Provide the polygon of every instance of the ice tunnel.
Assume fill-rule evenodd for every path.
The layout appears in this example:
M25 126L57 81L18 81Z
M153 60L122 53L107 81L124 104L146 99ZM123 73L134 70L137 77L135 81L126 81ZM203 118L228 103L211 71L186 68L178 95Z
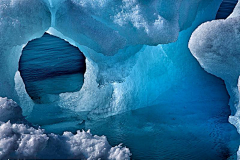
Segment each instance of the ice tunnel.
M188 47L188 42L194 30L202 23L215 19L218 9L223 0L155 0L151 1L129 0L114 1L62 0L17 0L13 1L3 0L0 4L0 76L0 97L9 97L0 99L0 112L4 114L0 124L0 150L3 143L12 145L0 153L0 158L13 158L17 157L30 158L40 157L46 158L125 159L130 159L131 154L133 159L203 159L212 159L236 158L239 137L233 126L227 121L230 111L228 104L229 98L224 82L220 79L206 72L192 55ZM82 52L84 58L85 70L77 81L81 89L64 88L64 92L61 87L70 85L69 80L64 79L53 89L51 83L58 84L54 79L59 75L53 77L45 89L53 91L59 96L34 95L31 89L33 84L27 82L29 77L37 66L31 67L31 73L26 75L25 63L33 63L26 58L28 45L42 37L48 36L46 33L65 40ZM76 131L80 129L91 129L92 134L101 135L107 135L107 137L92 136L90 132ZM44 58L57 60L56 56L46 55ZM28 144L30 138L35 142L31 149ZM71 70L79 65L68 61L72 65ZM11 142L3 141L5 134ZM82 61L82 58L78 59L73 55L75 60ZM117 144L122 143L131 149ZM44 102L54 102L49 105ZM54 152L47 152L54 148ZM41 97L39 102L36 97ZM84 77L84 83L80 83ZM19 105L9 99L16 101ZM14 114L19 115L13 118ZM15 129L22 127L22 130Z

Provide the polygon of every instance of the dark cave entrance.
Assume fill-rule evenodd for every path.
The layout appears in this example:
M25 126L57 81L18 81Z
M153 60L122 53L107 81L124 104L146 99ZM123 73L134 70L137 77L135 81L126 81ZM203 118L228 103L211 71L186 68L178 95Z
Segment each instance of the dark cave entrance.
M75 92L80 90L83 84L84 80L84 74L86 70L85 56L83 54L78 48L73 46L64 40L46 33L42 37L31 41L23 48L22 54L19 61L19 70L24 83L28 94L35 103L51 103L58 100L58 96L60 93L71 92Z
M233 11L238 1L239 0L223 0L222 4L221 4L217 14L216 17L216 19L226 19Z

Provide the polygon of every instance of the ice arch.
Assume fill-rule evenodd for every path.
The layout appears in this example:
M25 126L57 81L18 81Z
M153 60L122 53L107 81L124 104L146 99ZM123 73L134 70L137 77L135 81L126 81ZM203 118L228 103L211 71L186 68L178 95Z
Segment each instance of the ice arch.
M188 40L188 36L184 36L185 32L189 35L196 26L207 20L213 19L222 0L191 0L172 0L168 1L160 0L155 0L146 2L134 0L130 1L99 1L95 3L90 1L66 0L53 1L41 0L37 0L9 1L5 0L0 2L1 6L1 18L0 31L2 36L0 41L1 51L1 71L0 83L1 85L0 96L6 96L19 102L22 107L33 105L27 96L21 79L18 73L14 76L17 70L17 65L23 46L32 39L40 37L46 30L49 33L64 39L76 46L84 53L87 59L87 70L85 76L86 81L83 86L80 92L72 94L61 94L60 106L74 109L80 111L92 111L91 115L101 115L106 116L119 113L124 111L158 103L164 99L168 102L167 93L170 94L170 90L183 83L187 87L189 82L199 81L195 79L188 79L188 82L182 83L182 78L193 73L189 68L185 68L184 63L185 59L199 71L196 62L192 61L188 54L189 52L186 46ZM168 45L159 45L156 47L149 47L176 41L178 38L178 42ZM181 55L180 59L174 55L174 49L178 50L177 55ZM196 90L205 84L198 84ZM30 107L25 108L24 113L28 111ZM183 87L183 93L188 89ZM201 72L202 78L206 74ZM90 97L96 97L93 101ZM193 82L191 86L196 86ZM178 73L181 75L176 77Z

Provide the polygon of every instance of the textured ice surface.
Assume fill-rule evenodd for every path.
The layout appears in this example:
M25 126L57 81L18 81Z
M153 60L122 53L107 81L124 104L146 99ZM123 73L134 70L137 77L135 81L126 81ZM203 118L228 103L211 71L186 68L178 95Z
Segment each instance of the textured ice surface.
M207 20L214 19L221 1L202 1L198 6L197 13L194 20L188 29L183 30L180 34L177 42L170 44L154 46L143 46L139 52L137 46L129 46L132 47L123 52L115 54L114 56L104 56L92 50L91 51L77 44L86 56L88 60L87 63L87 70L85 76L85 82L81 91L73 94L61 94L61 99L59 104L62 106L69 106L74 108L79 111L84 110L90 110L95 109L91 113L91 119L95 115L104 117L113 114L123 112L127 110L134 109L144 106L155 104L162 102L177 102L192 101L216 99L222 97L222 92L219 91L215 94L210 94L205 97L203 93L210 93L214 90L223 89L214 82L217 79L205 73L199 66L192 56L187 47L189 38L192 32L198 25ZM67 35L69 30L60 32ZM54 31L49 31L60 36L62 36ZM136 54L132 54L133 49L135 49ZM89 96L93 96L89 102ZM72 25L72 27L76 27L78 25ZM73 39L67 39L71 42ZM74 32L74 28L70 31ZM209 86L204 89L204 86ZM76 38L75 42L78 42Z
M18 99L15 94L14 87L14 78L15 74L18 69L18 64L19 58L21 54L22 48L28 41L34 38L41 36L49 27L51 22L49 9L48 8L43 1L37 0L15 0L17 1L2 0L0 3L0 37L0 57L1 61L0 66L1 70L0 71L0 95L4 97L6 96L10 98L15 98L17 101Z
M236 112L236 118L238 117L239 99L238 81L240 73L240 69L238 63L239 58L240 40L240 21L239 10L239 2L233 13L225 20L217 20L210 22L204 23L193 33L189 43L189 47L192 53L196 58L204 69L209 72L217 76L222 78L225 82L230 95L231 99L230 103L232 107L232 113L235 114Z
M7 158L49 158L66 158L89 159L99 159L97 158L116 160L129 159L131 154L128 148L123 147L120 145L113 147L111 147L107 140L105 136L99 136L93 135L88 131L77 131L76 135L69 132L64 132L63 135L46 134L44 130L35 126L30 126L31 124L27 123L24 119L21 113L21 108L13 101L6 98L0 98L0 111L1 115L0 120L0 159ZM13 120L16 123L12 123Z
M1 86L0 95L12 98L27 108L23 109L23 113L29 113L29 107L32 102L27 101L25 87L23 83L15 84L20 81L21 77L15 77L14 83L14 77L17 70L18 62L21 52L23 46L30 40L41 36L46 30L50 33L65 39L80 49L87 58L86 62L87 68L85 76L85 81L81 90L77 93L61 94L60 97L59 105L65 108L71 108L77 111L92 111L92 115L101 115L106 116L145 106L154 104L164 100L174 99L177 101L182 98L191 97L192 93L187 93L182 97L178 99L173 98L168 98L166 93L170 94L171 90L175 88L181 83L182 91L177 94L181 95L190 88L194 87L197 91L190 91L196 93L195 100L197 100L198 90L206 85L202 80L203 77L207 76L205 83L214 81L212 77L204 73L191 56L187 48L187 42L191 32L196 26L203 22L214 18L222 0L215 0L169 1L157 0L145 2L133 0L129 1L125 0L121 1L99 1L99 3L91 3L91 1L79 1L75 0L63 1L45 1L35 0L33 1L23 0L14 2L5 1L1 1L1 14L3 18L1 21L1 32L4 36L0 39L2 66L0 82ZM196 71L202 72L197 75L200 79L188 78L185 82L183 78L199 72ZM155 47L145 46L148 45L154 46L160 43L168 43L178 40L177 42L169 45L159 45ZM26 97L22 100L19 95ZM31 17L27 14L31 12ZM217 99L220 95L216 94ZM11 13L9 10L15 10ZM14 37L13 40L8 39ZM212 86L211 82L208 86ZM185 65L185 60L188 65ZM15 18L17 22L13 21Z
M22 107L24 115L34 116L39 106L34 104L26 92L25 87L17 68L22 49L28 41L42 36L45 31L68 41L79 48L86 57L86 66L85 81L80 92L60 94L60 99L58 106L75 111L85 111L90 112L88 118L104 117L150 105L162 103L194 103L201 101L206 102L227 98L226 93L220 80L204 72L191 55L187 46L189 38L193 30L201 23L215 18L221 0L162 0L144 1L130 0L114 1L110 0L102 1L88 1L66 0L52 1L28 0L14 1L2 0L0 4L0 31L1 35L0 40L1 60L0 69L0 95L15 99ZM22 132L13 129L20 126L10 123L3 123L9 133L9 140L14 142L14 137L23 133L37 132L42 142L37 147L32 147L33 151L26 152L26 157L35 156L37 150L41 150L46 141L52 141L60 147L56 152L60 151L59 156L83 156L75 152L81 145L78 136L89 135L81 132L74 135L67 133L62 136L44 135L42 129L35 130L24 124ZM102 155L117 156L122 147L102 150L96 155L94 147L83 154L86 158L91 153L97 157ZM101 146L107 142L102 138L96 137L95 143ZM70 147L69 155L62 155L65 146ZM130 151L123 148L121 154L128 156ZM45 154L44 149L40 152L48 158L52 157L51 153ZM19 150L19 156L24 154L25 146ZM17 141L25 144L24 138ZM76 146L71 143L76 141ZM165 44L175 41L175 43Z
M189 44L189 47L192 53L199 62L202 67L208 72L213 74L221 78L225 81L228 91L230 95L230 103L232 111L232 116L229 117L229 122L236 126L240 133L239 117L240 119L239 90L239 80L240 70L239 66L240 52L240 11L239 7L240 3L239 1L233 12L226 20L217 20L209 22L202 24L199 28L195 30L191 37Z
M0 115L1 113L0 121L6 122L7 121L11 119L12 120L22 119L23 118L22 113L22 109L13 101L9 100L6 98L1 98L0 96Z

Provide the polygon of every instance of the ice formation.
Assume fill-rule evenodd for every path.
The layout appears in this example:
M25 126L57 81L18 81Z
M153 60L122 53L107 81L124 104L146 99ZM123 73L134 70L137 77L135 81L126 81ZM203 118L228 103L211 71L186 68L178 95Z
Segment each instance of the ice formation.
M103 117L146 106L161 103L185 103L193 103L197 101L204 101L221 100L225 95L223 87L218 86L222 84L212 76L204 72L188 51L188 40L194 29L203 22L214 19L221 0L154 0L150 1L130 0L113 1L109 0L99 0L95 1L81 0L2 0L0 4L0 60L0 96L11 98L20 104L23 110L23 115L30 115L34 104L26 92L25 87L17 68L22 49L30 40L41 37L45 31L66 40L81 50L86 58L86 68L85 79L82 89L78 92L60 94L59 106L77 111L90 111L89 118ZM104 154L111 158L131 155L128 150L120 147L111 148L103 137L93 137L93 142L102 147L106 145L106 149L98 152L90 147L87 151L77 152L83 147L88 147L88 139L85 146L81 146L78 137L92 137L89 132L78 132L76 136L66 132L63 136L45 135L42 129L35 129L23 124L12 124L12 122L4 122L1 126L6 127L8 138L11 142L15 140L15 135L27 134L26 139L41 140L33 150L27 150L29 144L25 142L25 138L19 139L23 147L16 152L16 156L24 155L32 157L36 156L36 151L41 153L51 145L45 146L45 141L57 143L61 146L71 146L70 154L76 156L91 156L100 157ZM22 127L21 131L15 131L18 127ZM211 93L211 96L205 96L205 93ZM31 138L30 132L36 133Z
M235 124L238 129L239 127L238 123L239 111L238 112L239 104L239 81L240 69L238 64L239 56L238 57L240 47L239 42L240 44L240 17L239 13L240 13L239 9L240 3L238 3L234 11L227 19L223 20L217 20L205 23L196 29L192 35L189 43L189 47L192 53L199 62L202 67L208 72L213 74L223 79L225 82L231 98L230 100L230 104L232 108L232 114L236 115L229 118L230 122Z
M59 36L66 39L73 44L77 45L87 58L87 70L85 74L85 82L81 91L71 94L61 94L60 106L71 106L76 110L91 110L90 117L99 116L106 116L145 106L155 104L164 101L173 100L173 97L167 99L166 92L171 96L170 91L180 84L187 84L182 86L190 86L198 90L196 86L205 86L204 81L200 82L203 77L207 81L212 81L210 76L204 73L192 57L187 47L187 43L191 33L195 27L204 21L214 19L216 13L221 1L182 1L180 6L176 1L170 4L170 8L179 5L181 9L179 11L175 16L180 17L177 23L177 32L182 31L177 42L169 45L159 45L154 47L143 45L146 42L140 42L148 38L146 45L156 45L151 42L149 35L139 38L133 34L137 31L145 35L145 30L132 27L125 29L130 24L121 24L124 26L116 26L116 23L110 23L112 19L105 19L109 17L98 17L107 13L102 13L105 7L110 9L109 5L116 2L107 3L100 6L103 9L95 11L97 7L93 4L87 3L83 5L78 3L76 7L79 8L88 5L83 11L94 15L92 20L97 23L104 22L104 29L100 28L101 32L108 32L108 30L117 30L119 35L125 38L127 44L116 53L110 50L106 53L101 49L95 49L91 46L96 46L89 42L89 46L85 46L82 38L82 28L77 25L82 23L82 13L74 13L74 19L72 20L67 16L73 14L74 10L64 9L71 13L65 12L56 13L55 30L48 31ZM164 7L167 2L163 1L151 1L159 4L162 8L157 8L158 5L147 5L155 9L161 10L160 15L163 10L167 14L171 15L169 11ZM198 78L183 82L184 77L197 73L192 71L195 69L202 73L197 75ZM165 30L157 33L163 37L159 37L159 43L168 43L164 37ZM151 16L142 15L141 9L145 8L140 2L138 14L140 14L148 20ZM108 44L122 40L118 36L114 36ZM136 3L138 1L123 1L124 4L128 3L135 6L132 2ZM71 29L65 30L66 24L70 24ZM109 13L111 15L119 15L118 11ZM186 60L189 66L183 65ZM112 36L112 34L104 34L104 36ZM88 100L91 95L95 99ZM68 0L66 3L76 3L75 1L70 2ZM110 45L115 49L119 46ZM66 18L69 23L63 23ZM125 30L131 32L125 35ZM187 89L185 88L181 93L185 93ZM218 98L218 94L211 98ZM184 15L194 16L187 18ZM60 16L60 20L57 15L65 13ZM201 84L194 84L193 81ZM172 38L172 42L177 39ZM186 7L185 11L181 8ZM71 4L67 4L62 7L70 5ZM211 82L208 86L212 86ZM192 93L183 95L191 95ZM143 2L148 4L149 2ZM171 17L169 20L172 21Z
M13 101L6 98L0 98L0 111L1 115L0 120L0 159L7 158L52 158L66 158L91 159L96 159L100 158L105 159L116 160L129 159L131 154L128 148L120 146L111 147L107 140L105 136L99 136L93 135L88 131L77 131L76 135L69 132L64 132L63 135L48 134L44 133L44 129L38 128L35 126L31 126L24 118L21 113L21 108Z
M183 63L187 59L189 64L195 66L197 70L201 70L195 61L192 61L187 47L187 43L189 35L196 26L203 22L214 18L222 0L191 0L177 0L165 1L161 0L147 1L126 0L120 1L100 1L94 3L90 1L67 0L51 1L33 0L9 1L5 0L0 2L1 6L0 14L2 18L0 26L1 38L0 42L1 50L1 75L0 79L1 85L0 96L5 96L13 99L18 102L21 106L28 106L32 102L21 99L19 95L27 95L23 84L21 85L14 82L14 77L16 72L21 51L28 41L41 36L46 31L61 38L65 39L80 49L86 57L86 65L85 81L82 88L79 92L68 94L60 94L59 106L70 108L80 111L92 111L92 113L101 115L114 114L141 107L159 102L159 98L170 89L179 84L185 73L189 75L194 74L190 67L185 71ZM159 45L156 47L149 47L159 44L174 42L178 37L178 42L167 45ZM28 113L29 107L23 109L23 114ZM207 75L201 71L201 76ZM178 76L169 76L179 74Z
M198 61L203 68L208 72L221 78L225 81L228 91L230 95L230 103L232 114L229 118L229 122L233 124L237 129L240 134L240 93L239 95L240 89L240 81L239 77L240 73L239 63L240 55L239 57L240 49L240 3L239 1L233 12L227 19L220 20L216 20L209 22L204 23L196 29L192 35L189 43L189 47L191 51L194 56ZM238 154L239 158L240 156L239 152Z

